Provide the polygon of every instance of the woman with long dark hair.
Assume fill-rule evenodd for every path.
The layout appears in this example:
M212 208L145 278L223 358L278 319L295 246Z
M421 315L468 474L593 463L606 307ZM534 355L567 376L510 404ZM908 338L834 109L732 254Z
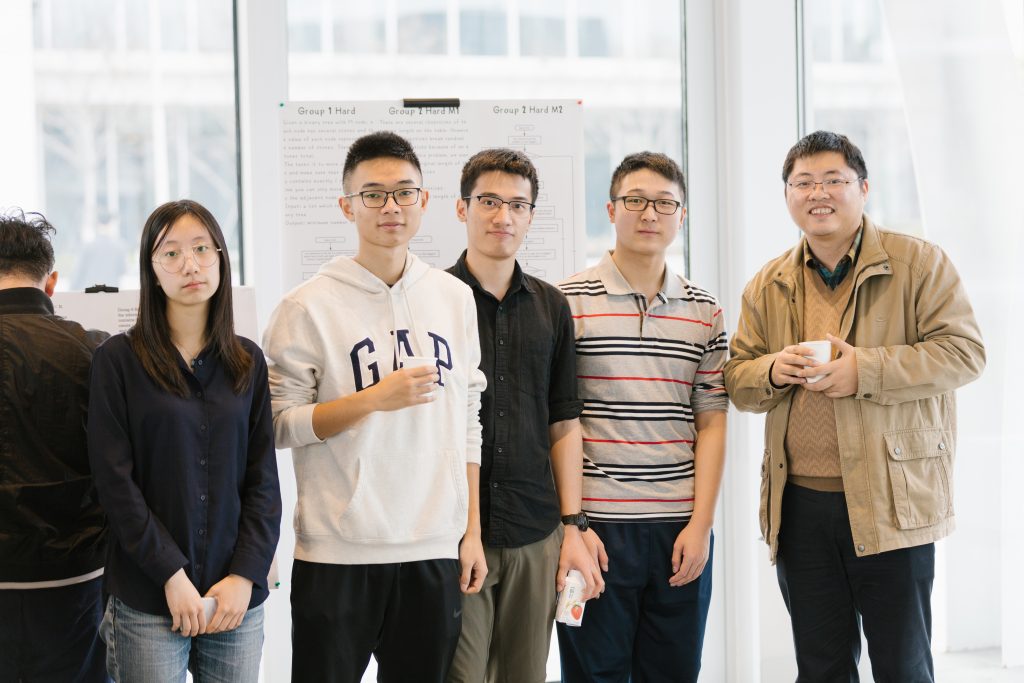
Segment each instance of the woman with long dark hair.
M108 647L108 671L116 681L183 681L189 668L196 681L257 681L263 638L263 603L268 596L267 575L278 539L281 510L265 359L257 344L234 334L230 262L223 233L211 213L195 201L181 200L163 204L149 216L142 233L139 258L141 286L137 323L126 333L114 336L97 350L92 365L88 428L89 453L100 500L107 513L112 534L105 575L105 590L109 596L101 632Z

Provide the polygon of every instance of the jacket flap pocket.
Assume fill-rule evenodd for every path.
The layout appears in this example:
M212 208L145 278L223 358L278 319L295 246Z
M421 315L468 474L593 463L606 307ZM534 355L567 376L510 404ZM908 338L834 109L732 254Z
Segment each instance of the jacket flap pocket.
M949 433L940 428L903 430L887 432L883 435L889 456L892 460L905 461L928 457L936 457L952 454L952 443Z

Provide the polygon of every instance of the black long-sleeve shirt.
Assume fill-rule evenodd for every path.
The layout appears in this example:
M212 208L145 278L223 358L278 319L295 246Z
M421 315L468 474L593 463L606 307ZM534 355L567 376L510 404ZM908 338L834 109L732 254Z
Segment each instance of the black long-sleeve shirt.
M465 252L449 271L472 288L476 304L481 351L481 368L488 380L481 399L482 455L480 482L480 500L482 540L491 547L519 547L542 540L558 526L560 514L550 459L549 424L580 417L583 404L577 397L574 329L568 302L558 289L527 274L516 264L510 288L501 302L483 288L467 268Z
M238 338L254 360L252 381L244 392L235 395L232 380L214 352L205 349L196 360L194 374L178 359L191 393L186 399L161 388L148 376L123 333L110 339L95 351L91 373L88 430L89 455L97 487L112 530L106 573L106 590L135 609L153 614L169 614L162 585L182 567L201 595L229 574L236 574L254 581L250 608L262 603L268 595L267 576L279 535L281 507L265 358L257 345L248 339Z

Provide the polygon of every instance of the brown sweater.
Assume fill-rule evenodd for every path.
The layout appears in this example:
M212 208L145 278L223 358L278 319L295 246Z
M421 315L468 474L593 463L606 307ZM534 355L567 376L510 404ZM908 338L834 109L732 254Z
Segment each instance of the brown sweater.
M821 392L814 392L798 387L793 397L785 443L789 464L789 479L795 484L822 491L843 491L841 472L837 429L833 401ZM813 268L806 264L802 271L804 282L803 328L800 335L803 341L824 340L827 333L838 335L842 315L852 295L854 277L850 274L832 291Z

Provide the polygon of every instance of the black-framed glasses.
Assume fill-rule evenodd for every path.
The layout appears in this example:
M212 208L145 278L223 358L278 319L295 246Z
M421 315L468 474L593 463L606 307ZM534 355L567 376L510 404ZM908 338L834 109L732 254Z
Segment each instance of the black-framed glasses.
M367 208L381 208L385 206L389 196L393 197L396 205L401 206L410 206L416 204L420 199L421 188L415 187L410 188L400 188L392 191L374 190L368 190L344 195L345 198L351 198L359 195L363 204Z
M649 204L653 204L655 211L660 214L667 215L674 215L682 204L678 201L669 199L657 199L653 200L639 196L621 196L613 199L613 201L622 201L623 205L627 210L632 211L641 212L645 210Z
M511 215L518 217L525 217L535 208L536 204L521 200L504 200L497 196L480 194L480 195L463 197L462 199L468 203L472 199L476 200L481 210L487 213L494 213L500 210L501 206L507 204Z
M158 263L168 273L179 273L184 267L189 249L167 248L157 253L153 261ZM219 258L218 253L223 250L206 243L200 243L192 246L191 251L194 260L198 266L206 268L213 265Z
M812 192L816 186L821 185L823 190L827 193L831 190L841 191L846 185L864 180L861 176L851 180L842 178L830 178L822 181L806 180L802 180L794 182L786 182L787 186L796 191L801 193L808 194Z

